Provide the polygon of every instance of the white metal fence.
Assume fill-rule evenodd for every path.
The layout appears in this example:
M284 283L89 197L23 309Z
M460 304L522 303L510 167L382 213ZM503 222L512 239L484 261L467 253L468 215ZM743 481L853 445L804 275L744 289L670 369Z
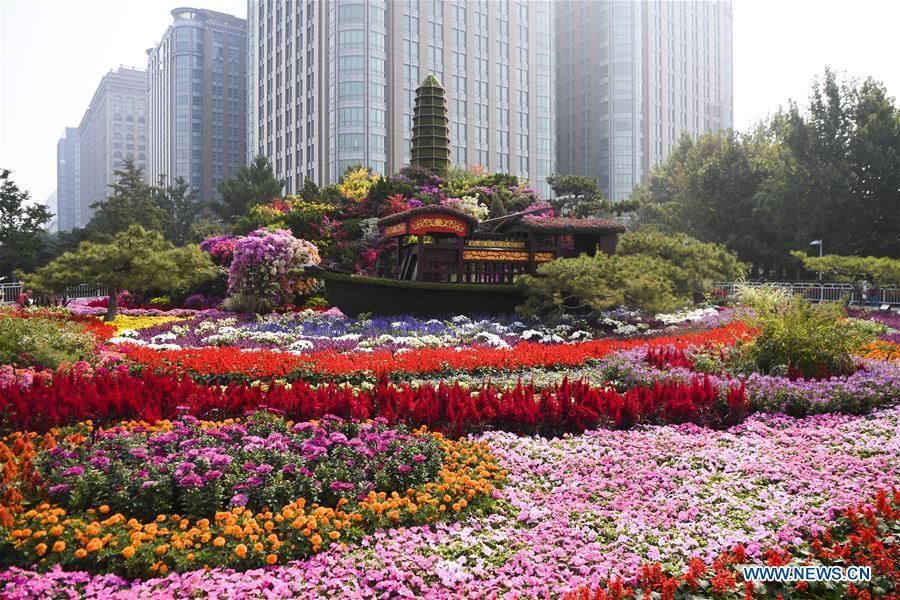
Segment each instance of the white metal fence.
M96 285L83 284L67 287L62 293L56 294L56 298L66 298L70 299L79 298L85 298L104 297L108 295L106 289ZM0 304L7 304L14 303L23 290L23 285L20 281L10 283L0 283Z
M849 303L860 306L900 305L900 288L896 287L872 288L867 289L863 294L858 293L850 284L843 283L791 282L768 282L748 281L743 284L754 287L765 285L778 288L786 289L795 294L799 294L814 302L840 301L849 296ZM715 284L716 292L723 293L730 296L734 295L737 283L719 282Z

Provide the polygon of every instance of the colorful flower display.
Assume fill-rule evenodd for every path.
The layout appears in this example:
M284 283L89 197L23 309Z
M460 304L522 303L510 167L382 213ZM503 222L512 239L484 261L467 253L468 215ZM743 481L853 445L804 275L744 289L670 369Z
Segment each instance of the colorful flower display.
M317 248L305 240L295 238L290 231L284 230L271 231L259 229L237 240L234 245L232 260L229 267L228 290L230 294L254 295L268 298L277 304L289 301L295 292L299 279L293 271L304 267L318 264L320 260Z
M375 527L434 522L490 508L494 483L505 477L484 444L464 440L453 442L420 430L412 434L376 423L347 422L331 416L318 423L291 424L275 418L258 415L245 424L231 422L201 423L189 419L174 423L131 423L99 433L91 442L77 432L54 444L52 438L36 456L28 455L34 470L23 478L48 491L51 500L14 517L8 536L14 553L43 565L57 564L141 576L192 569L207 564L251 568L302 556L357 539Z
M21 348L0 369L0 598L78 597L133 598L223 597L636 599L806 597L891 598L898 593L900 374L888 323L841 318L836 325L868 330L867 343L851 354L846 375L805 378L789 369L758 370L742 353L765 336L746 309L703 308L649 317L610 310L595 328L565 318L553 325L511 318L348 318L334 310L259 315L211 309L163 313L134 308L111 325L71 311L29 311L0 315L9 332L33 317L42 353L50 357L74 334L80 353L48 369L20 364ZM281 232L259 231L234 241L231 269L271 280L273 297L294 286L293 258L268 265L294 251ZM764 584L743 581L742 564L871 565L872 582ZM414 185L424 201L440 202L468 195L442 180L423 179ZM301 203L285 198L256 216L293 220ZM373 195L403 181L351 177L348 192L364 184ZM361 236L373 235L366 216L358 221ZM365 216L370 199L348 200Z
M115 575L91 576L82 572L111 551L108 544L66 567L82 571L39 573L14 569L0 576L5 596L24 597L62 592L66 587L116 598L211 595L257 598L295 596L318 597L492 597L545 598L600 585L611 578L634 584L647 577L644 567L654 562L662 573L685 573L697 557L710 572L712 563L740 543L748 563L765 563L770 549L792 547L824 532L841 510L868 499L870 493L899 484L896 431L900 421L900 411L891 408L865 418L837 415L802 418L760 415L726 431L715 432L687 425L622 432L605 431L555 440L488 433L477 442L494 448L500 467L509 472L493 514L472 513L460 522L374 531L341 547L337 545L301 561L265 569L201 569L164 575L174 543L157 555L160 539L141 543L150 560L164 563L155 570L160 578L133 582ZM50 533L46 541L29 542L29 549L45 543L47 558L53 555ZM229 539L224 546L234 555L238 540ZM156 529L172 526L164 520Z

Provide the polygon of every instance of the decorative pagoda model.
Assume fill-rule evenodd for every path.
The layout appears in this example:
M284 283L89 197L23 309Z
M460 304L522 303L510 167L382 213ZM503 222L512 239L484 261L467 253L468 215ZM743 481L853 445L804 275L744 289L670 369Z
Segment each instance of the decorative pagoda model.
M411 159L411 165L425 167L437 173L446 173L450 166L449 118L444 90L440 82L432 75L428 75L416 91L413 121Z
M615 251L618 234L626 231L623 225L612 220L544 217L533 214L547 211L540 208L480 221L470 214L449 206L432 204L420 206L381 218L377 224L385 236L397 239L397 261L388 266L390 278L328 273L324 278L329 300L347 314L372 313L429 315L510 313L524 300L522 291L512 283L518 274L535 274L539 265L561 257L573 257L583 253L592 255L599 251L611 254ZM417 90L414 112L410 163L444 175L450 168L449 122L443 87L434 76L429 75Z
M599 250L609 254L614 253L618 234L625 231L625 226L612 220L536 217L527 211L481 221L466 213L447 206L425 205L381 218L378 223L385 236L398 238L397 262L392 270L393 277L400 280L435 283L512 284L517 274L535 274L538 265L562 257L572 257L584 253L592 255ZM443 173L450 168L449 123L443 87L433 75L429 75L417 90L413 120L411 164Z

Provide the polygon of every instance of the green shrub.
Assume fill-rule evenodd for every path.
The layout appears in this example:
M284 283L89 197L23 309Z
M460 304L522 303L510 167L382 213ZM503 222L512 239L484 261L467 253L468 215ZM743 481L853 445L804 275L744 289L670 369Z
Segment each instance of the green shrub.
M799 374L806 378L815 376L848 374L854 370L855 362L852 353L861 345L875 338L875 330L869 327L860 326L852 321L844 318L844 306L839 303L825 303L815 304L798 295L776 298L774 294L763 293L751 298L756 315L752 321L761 332L754 340L736 347L735 365L739 370L748 371L757 370L763 373L780 375Z
M524 287L527 301L516 310L527 316L557 317L564 312L578 314L590 318L607 309L623 306L649 313L666 312L689 304L695 293L706 289L711 280L732 280L744 273L744 266L722 246L703 243L684 234L664 235L651 227L623 236L617 255L608 256L599 252L594 256L582 255L576 258L555 260L539 266L537 276L523 276L517 279Z
M76 323L44 318L2 317L0 321L0 364L11 364L17 367L41 367L54 370L63 362L69 363L88 359L94 346L94 339L91 334L83 332L81 326Z

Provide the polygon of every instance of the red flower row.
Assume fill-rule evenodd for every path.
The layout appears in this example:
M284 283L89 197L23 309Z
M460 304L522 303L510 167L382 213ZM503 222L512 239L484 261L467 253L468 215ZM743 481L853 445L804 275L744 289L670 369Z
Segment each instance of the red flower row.
M246 352L234 347L216 348L194 348L178 350L156 350L143 347L127 346L126 353L130 359L159 371L180 373L187 372L201 377L239 375L255 378L286 377L338 376L364 372L375 374L392 373L434 373L452 371L507 370L557 366L562 367L580 365L592 359L598 359L616 351L645 346L652 348L672 347L681 349L698 344L732 344L738 339L753 335L754 330L741 321L726 326L702 332L673 337L621 340L596 340L564 345L552 345L524 342L510 349L473 347L457 350L450 348L429 348L397 354L386 351L366 353L342 353L330 350L299 355L277 351L262 351Z
M694 379L690 382L659 382L650 387L641 385L622 393L610 388L594 387L586 382L567 382L541 389L522 384L502 390L487 385L473 392L456 385L396 386L383 377L371 392L331 384L314 387L299 380L289 386L274 384L265 388L236 383L228 386L206 385L185 377L146 371L141 377L100 371L92 377L58 373L49 384L37 379L27 389L11 386L0 389L0 411L5 429L39 431L84 420L108 421L132 419L155 421L187 413L204 418L228 418L261 408L282 412L290 419L305 421L331 414L347 418L386 418L390 423L403 422L413 426L424 425L456 435L486 429L544 433L577 432L598 427L626 428L638 423L691 423L719 427L741 421L749 407L742 385L720 391L707 377Z
M751 600L755 598L836 598L841 597L868 600L878 597L895 600L900 597L900 548L895 539L900 526L900 490L893 490L891 499L886 491L879 490L872 502L848 507L836 524L809 540L808 548L770 549L765 554L767 566L781 566L792 564L838 566L844 568L851 566L867 566L872 568L872 578L868 584L840 583L834 584L801 582L791 583L770 583L761 587L743 580L739 567L748 563L745 549L738 544L729 552L722 553L710 566L697 557L690 561L686 572L680 575L668 575L658 563L644 565L635 585L628 585L616 579L597 587L586 586L563 595L563 600L618 600L653 597L668 600L679 598L712 596L718 598Z

